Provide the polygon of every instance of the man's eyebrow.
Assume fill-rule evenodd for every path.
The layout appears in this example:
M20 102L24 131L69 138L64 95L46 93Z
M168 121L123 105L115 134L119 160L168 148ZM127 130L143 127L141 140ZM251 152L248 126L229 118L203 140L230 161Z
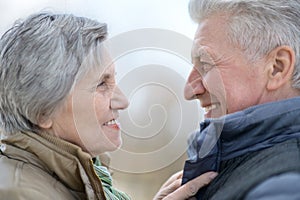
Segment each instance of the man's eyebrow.
M214 60L209 52L202 47L194 47L196 48L192 50L191 55L191 60L193 61L195 59L201 60L207 62L214 62Z

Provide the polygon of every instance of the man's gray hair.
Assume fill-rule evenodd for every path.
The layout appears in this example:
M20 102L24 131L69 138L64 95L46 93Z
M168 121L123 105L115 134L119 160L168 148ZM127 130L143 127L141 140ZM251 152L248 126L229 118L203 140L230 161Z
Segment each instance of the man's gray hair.
M231 44L241 49L248 57L249 61L255 61L260 58L262 58L275 48L284 45L290 46L295 52L296 58L296 64L293 76L293 87L300 89L300 0L289 0L285 1L281 0L191 0L189 6L189 10L191 18L198 23L205 19L215 15L223 15L227 17L228 25L228 30L226 30Z
M41 119L48 119L55 110L63 104L65 99L71 91L76 81L90 66L86 66L82 64L90 52L99 52L100 45L107 35L107 28L106 24L82 17L78 17L68 14L39 13L30 16L22 22L18 22L2 36L0 43L0 128L4 134L11 134L18 131L28 131L39 132L40 129L38 125Z

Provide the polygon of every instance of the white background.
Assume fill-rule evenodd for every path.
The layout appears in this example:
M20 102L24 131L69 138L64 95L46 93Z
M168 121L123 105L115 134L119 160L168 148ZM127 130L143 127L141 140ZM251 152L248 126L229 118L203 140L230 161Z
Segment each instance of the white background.
M1 22L0 27L1 35L16 19L24 17L31 13L43 10L50 10L55 11L70 12L78 15L82 15L103 21L108 23L110 28L110 34L113 36L122 32L142 28L160 28L172 30L192 38L195 30L195 24L190 19L188 13L188 0L0 0L0 7L1 10L0 15Z

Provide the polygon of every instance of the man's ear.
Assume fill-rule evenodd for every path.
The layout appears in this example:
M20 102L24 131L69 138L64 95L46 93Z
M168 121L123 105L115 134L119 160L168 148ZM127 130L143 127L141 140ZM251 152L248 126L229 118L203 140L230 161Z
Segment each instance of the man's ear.
M268 80L267 89L270 90L275 90L279 88L284 85L291 80L294 71L295 65L295 53L293 49L291 47L287 46L279 46L271 51L271 52L268 56L268 64L267 68L268 72Z

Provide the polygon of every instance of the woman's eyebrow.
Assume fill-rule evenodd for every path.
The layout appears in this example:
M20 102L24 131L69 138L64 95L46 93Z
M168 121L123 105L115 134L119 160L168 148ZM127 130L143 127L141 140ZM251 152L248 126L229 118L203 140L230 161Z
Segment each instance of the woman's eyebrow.
M104 74L103 73L97 81L98 81L98 82L102 80L106 80L111 78L111 74L105 73Z

